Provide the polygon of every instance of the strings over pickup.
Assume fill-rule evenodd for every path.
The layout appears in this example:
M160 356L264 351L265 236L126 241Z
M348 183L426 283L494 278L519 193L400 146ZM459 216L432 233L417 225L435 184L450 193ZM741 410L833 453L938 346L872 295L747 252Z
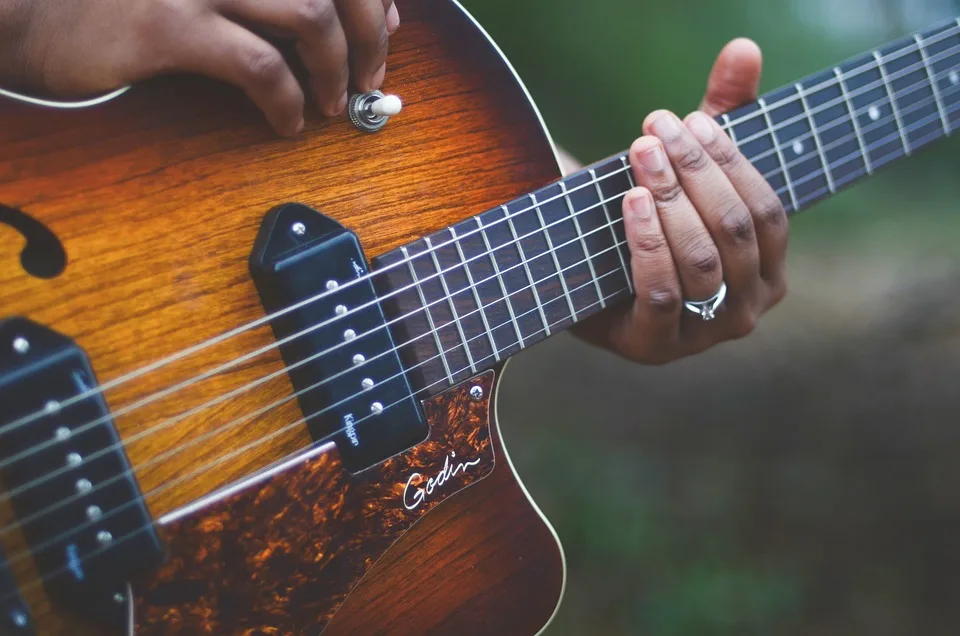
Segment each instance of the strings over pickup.
M250 259L250 268L265 308L272 316L271 324L310 433L316 442L335 441L345 468L351 472L359 472L405 450L426 438L428 430L398 355L357 237L333 220L303 205L289 204L273 209L264 219Z
M114 626L124 625L128 611L127 582L134 574L159 565L163 553L145 503L85 353L71 339L23 318L12 318L0 325L0 475L47 591L55 603Z

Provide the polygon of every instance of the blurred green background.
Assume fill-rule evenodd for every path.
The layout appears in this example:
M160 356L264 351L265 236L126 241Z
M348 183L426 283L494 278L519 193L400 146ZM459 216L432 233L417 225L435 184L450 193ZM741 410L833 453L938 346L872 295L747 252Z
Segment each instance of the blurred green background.
M561 610L546 634L777 635L934 635L960 632L960 196L960 146L951 139L794 219L790 255L790 295L750 338L661 369L628 364L563 334L517 357L509 367L500 404L501 425L518 472L564 541L569 584ZM465 0L465 4L501 45L533 94L556 140L585 163L622 150L637 136L645 114L660 107L684 114L697 107L716 52L733 37L750 36L765 50L764 92L959 12L953 0L670 0Z

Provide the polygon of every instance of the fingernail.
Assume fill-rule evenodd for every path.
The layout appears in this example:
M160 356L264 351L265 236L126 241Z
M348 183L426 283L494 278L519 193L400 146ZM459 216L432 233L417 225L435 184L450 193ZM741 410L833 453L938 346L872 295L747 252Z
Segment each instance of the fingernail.
M648 172L653 173L659 173L663 171L664 167L664 157L660 146L658 144L653 146L648 150L639 154L639 160L644 169Z
M672 115L664 113L656 118L652 123L652 127L654 134L663 139L672 139L680 134L679 124L676 118Z
M630 209L637 219L644 221L649 220L653 214L654 208L652 199L646 191L641 190L631 193L631 198L628 204Z
M396 4L392 4L386 15L386 29L390 35L394 34L398 29L400 25L400 16Z
M300 118L294 130L294 134L298 134L302 132L305 126L305 121L303 117L300 117Z
M700 143L705 145L711 143L715 137L715 129L708 117L702 113L694 113L688 119L688 126L694 136Z

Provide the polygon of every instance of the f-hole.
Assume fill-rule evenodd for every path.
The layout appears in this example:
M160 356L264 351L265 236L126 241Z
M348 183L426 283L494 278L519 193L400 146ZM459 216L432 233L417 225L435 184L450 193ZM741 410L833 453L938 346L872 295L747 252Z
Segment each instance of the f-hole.
M63 245L56 235L44 224L23 212L17 209L0 204L0 224L8 225L20 233L27 242L20 256L21 265L28 274L41 279L50 279L59 275L64 271L66 264L66 255Z

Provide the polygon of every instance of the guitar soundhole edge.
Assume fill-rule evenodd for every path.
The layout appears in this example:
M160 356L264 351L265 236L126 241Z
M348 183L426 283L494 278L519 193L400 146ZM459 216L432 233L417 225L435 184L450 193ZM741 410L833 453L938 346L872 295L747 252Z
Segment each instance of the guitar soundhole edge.
M20 233L26 239L26 244L21 253L20 261L23 268L29 275L42 279L51 279L60 275L65 269L67 260L65 250L62 243L53 231L41 222L18 209L0 204L0 223L9 226Z

